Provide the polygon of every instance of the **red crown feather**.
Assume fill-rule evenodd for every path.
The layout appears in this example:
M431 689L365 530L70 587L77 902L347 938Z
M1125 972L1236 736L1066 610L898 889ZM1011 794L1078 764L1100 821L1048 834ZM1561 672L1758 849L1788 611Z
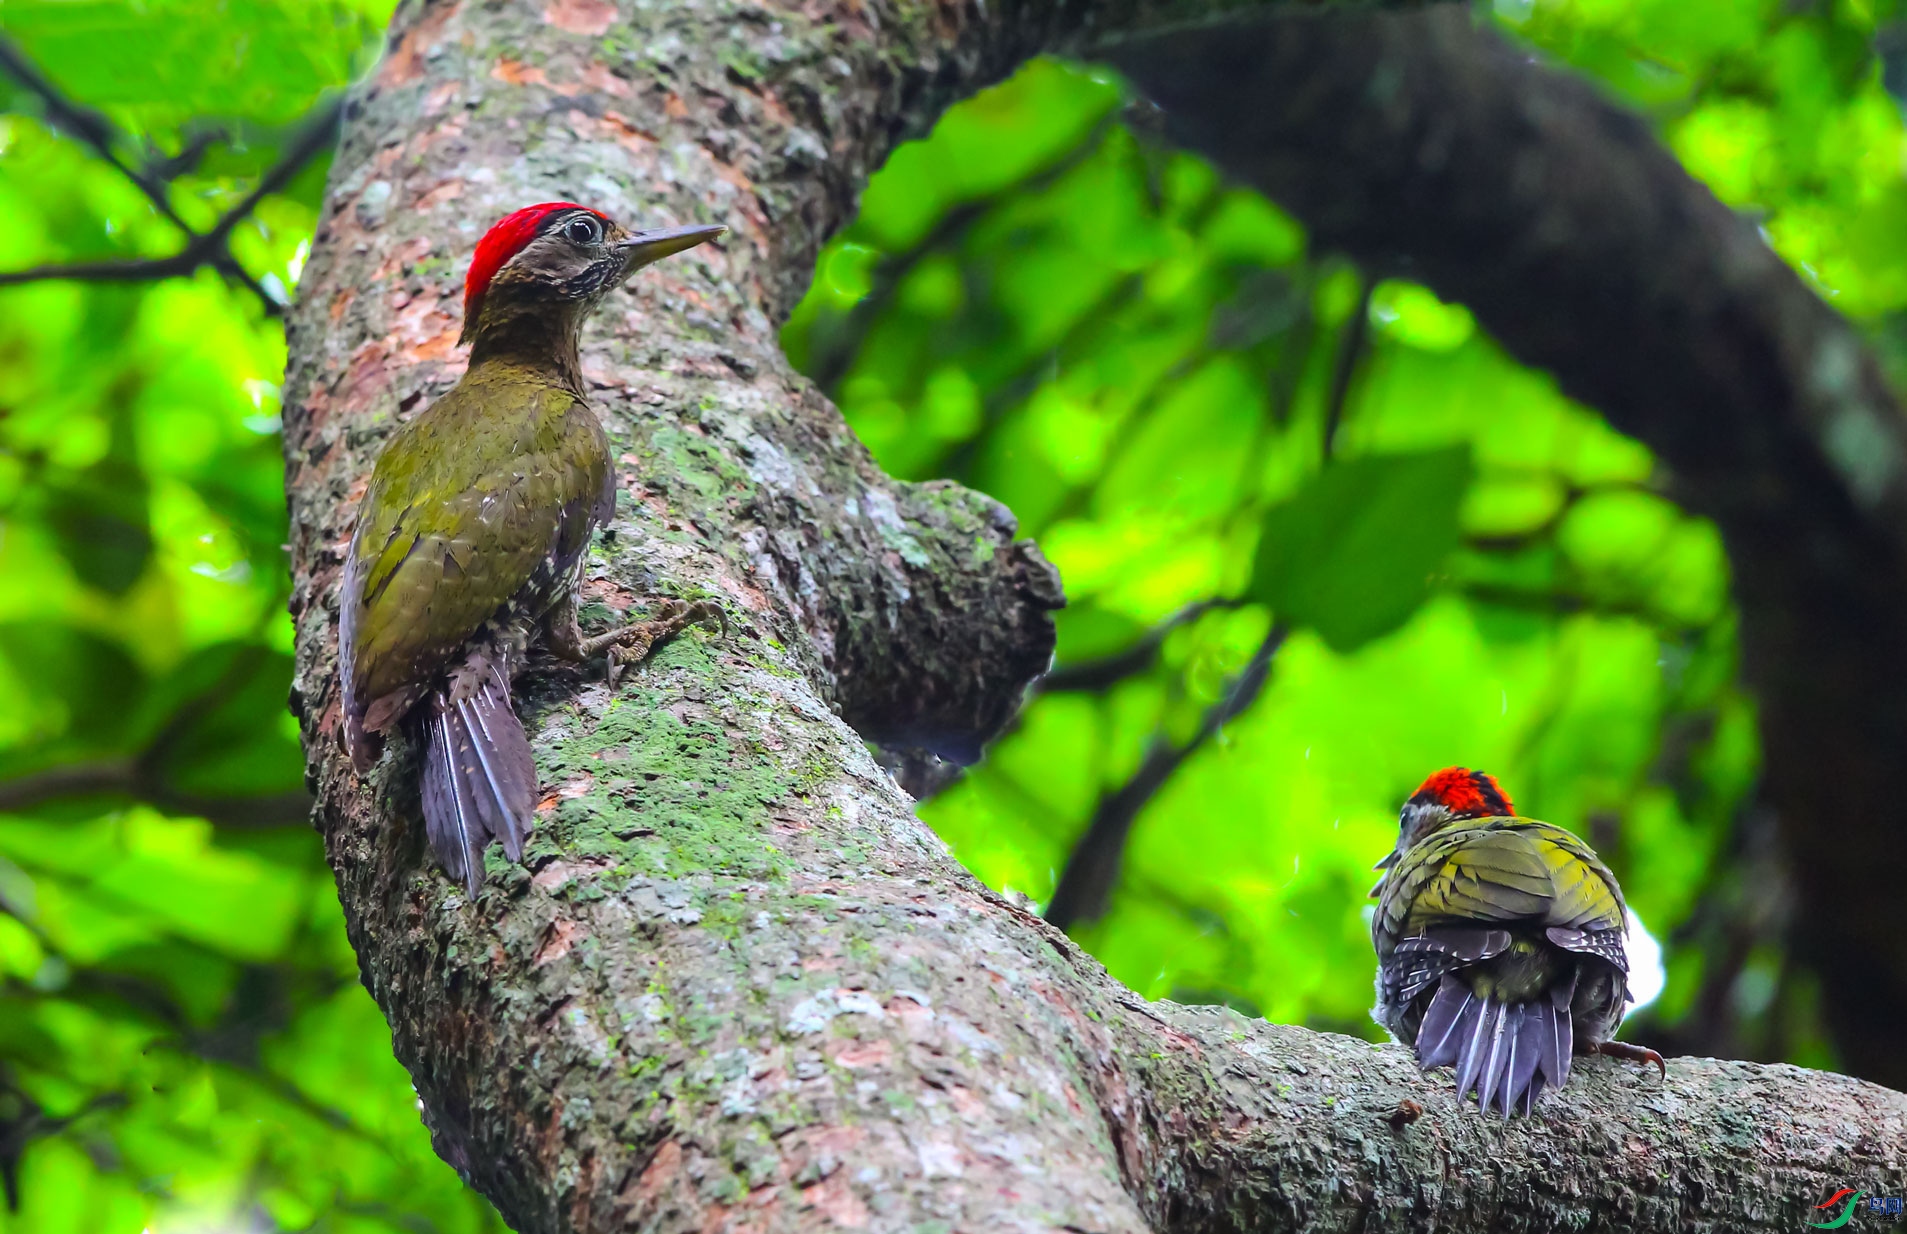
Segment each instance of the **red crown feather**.
M536 236L546 219L554 213L570 210L584 210L607 222L605 215L574 202L548 202L521 208L507 215L490 228L478 242L466 279L465 318L472 321L484 294L495 274Z
M1514 808L1510 798L1491 775L1461 767L1449 767L1434 773L1424 781L1411 797L1412 802L1434 802L1447 808L1454 817L1480 818L1514 815Z

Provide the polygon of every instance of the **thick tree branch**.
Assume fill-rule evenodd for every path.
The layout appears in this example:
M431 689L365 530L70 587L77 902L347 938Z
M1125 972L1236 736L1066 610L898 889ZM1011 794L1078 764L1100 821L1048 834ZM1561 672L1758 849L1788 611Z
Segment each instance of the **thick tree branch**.
M1135 999L1051 926L973 883L921 825L844 719L961 751L978 747L1050 653L1051 575L986 501L949 486L902 486L880 475L831 409L781 360L773 328L805 284L815 253L894 139L1032 51L1131 23L1138 5L808 6L766 20L739 0L643 6L440 3L405 8L389 58L356 102L292 325L285 422L303 718L325 840L354 944L442 1150L522 1231L1009 1227L1096 1230L1790 1228L1834 1179L1897 1192L1907 1185L1907 1099L1873 1086L1789 1069L1675 1060L1667 1085L1597 1059L1537 1118L1508 1126L1464 1111L1398 1049ZM717 597L734 615L731 636L684 636L611 690L550 666L520 684L546 794L523 867L497 861L475 903L428 864L405 751L360 780L336 748L335 593L340 551L378 441L457 374L458 276L480 229L510 207L581 196L631 223L720 219L733 240L645 271L586 342L586 373L619 455L622 502L585 587L610 605L657 593ZM1414 1124L1393 1118L1405 1097L1428 1111Z

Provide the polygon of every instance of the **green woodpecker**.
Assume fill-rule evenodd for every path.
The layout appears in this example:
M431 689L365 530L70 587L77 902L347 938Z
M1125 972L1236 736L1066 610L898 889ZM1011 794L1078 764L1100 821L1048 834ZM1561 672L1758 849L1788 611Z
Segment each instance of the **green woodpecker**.
M578 355L580 326L597 304L633 270L721 234L720 225L628 232L587 206L557 201L523 208L498 221L479 241L466 280L462 341L471 345L469 369L451 390L391 436L376 461L343 570L339 634L345 742L359 773L370 770L389 731L404 726L422 743L421 801L428 838L444 869L476 895L483 877L483 851L494 836L510 861L520 860L537 798L537 774L527 737L512 707L511 682L533 638L572 662L608 651L612 661L641 658L652 642L708 612L674 605L664 617L584 640L577 624L576 593L592 535L614 510L615 476L605 432L588 404Z
M1404 803L1396 849L1376 866L1385 873L1372 893L1379 901L1371 929L1379 964L1374 1018L1398 1040L1413 1047L1421 1067L1453 1066L1459 1098L1475 1092L1480 1110L1530 1111L1545 1088L1564 1085L1575 1053L1601 1053L1666 1066L1657 1052L1611 1040L1628 1001L1625 944L1627 913L1617 881L1587 844L1558 826L1516 816L1511 801L1491 776L1455 766L1435 773Z

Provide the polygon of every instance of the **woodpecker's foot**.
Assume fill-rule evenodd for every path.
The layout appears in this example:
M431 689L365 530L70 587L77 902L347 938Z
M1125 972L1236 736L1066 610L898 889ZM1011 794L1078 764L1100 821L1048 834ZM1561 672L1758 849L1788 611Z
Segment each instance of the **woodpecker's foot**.
M614 689L623 667L646 659L656 644L697 623L713 621L726 633L725 613L720 606L710 601L685 602L667 599L657 604L654 616L580 641L581 659L587 660L606 653L608 661L607 674L610 687Z
M1641 1063L1652 1063L1658 1066L1662 1079L1666 1081L1666 1065L1663 1056L1649 1048L1628 1043L1610 1040L1599 1043L1595 1048L1595 1052L1610 1057Z

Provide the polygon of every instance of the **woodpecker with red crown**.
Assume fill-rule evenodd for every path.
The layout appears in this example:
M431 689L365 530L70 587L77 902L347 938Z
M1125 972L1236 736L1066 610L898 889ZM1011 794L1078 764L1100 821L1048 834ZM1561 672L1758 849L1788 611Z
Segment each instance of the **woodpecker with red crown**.
M429 842L447 873L476 895L483 879L484 850L494 837L509 861L520 861L537 798L537 774L530 745L512 704L511 681L533 639L572 662L609 652L611 665L641 658L655 641L710 613L709 606L668 605L655 621L634 623L587 640L578 629L576 593L592 536L614 510L615 477L606 434L589 405L580 368L579 335L586 316L633 270L722 234L720 225L628 232L595 210L568 201L528 206L501 219L478 243L465 283L465 316L461 341L471 345L469 369L451 390L391 436L376 461L344 567L339 632L345 742L360 774L371 769L390 730L406 727L422 742L422 807Z
M1597 1053L1666 1066L1655 1051L1611 1040L1629 999L1624 941L1628 914L1616 879L1588 845L1561 827L1516 816L1511 801L1490 775L1454 766L1431 775L1403 805L1396 848L1376 866L1386 872L1371 893L1379 900L1371 931L1379 963L1374 1018L1402 1043L1413 1047L1421 1067L1453 1066L1459 1099L1475 1092L1480 1110L1531 1111L1544 1090L1563 1086L1577 1053Z

